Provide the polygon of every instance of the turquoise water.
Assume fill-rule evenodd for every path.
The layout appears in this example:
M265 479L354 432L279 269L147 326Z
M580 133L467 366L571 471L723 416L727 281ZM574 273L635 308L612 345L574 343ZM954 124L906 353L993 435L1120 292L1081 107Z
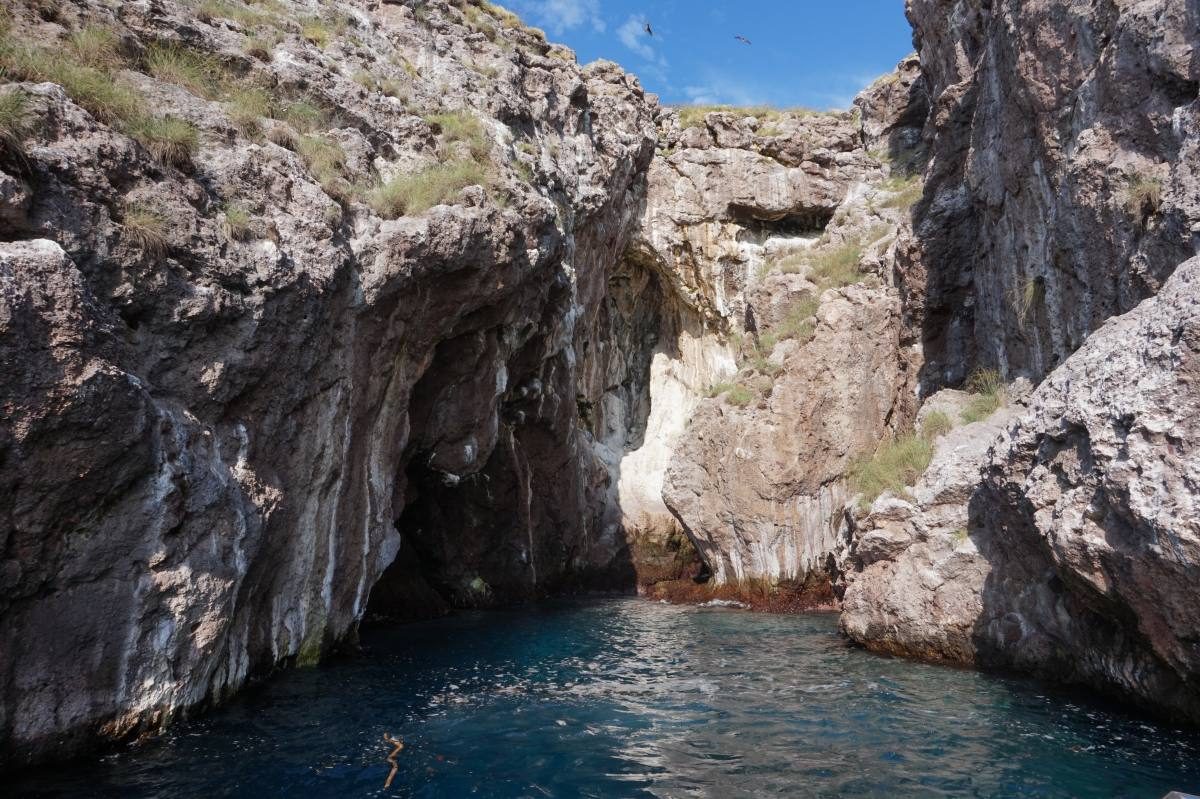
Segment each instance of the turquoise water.
M850 647L837 635L834 615L775 616L720 609L683 608L630 599L481 613L363 633L364 655L312 669L293 671L146 745L23 779L14 795L94 797L473 797L933 797L1161 797L1168 789L1200 789L1200 739L1088 699L1056 693L1037 683L881 658ZM382 790L387 773L385 732L406 741L393 787Z

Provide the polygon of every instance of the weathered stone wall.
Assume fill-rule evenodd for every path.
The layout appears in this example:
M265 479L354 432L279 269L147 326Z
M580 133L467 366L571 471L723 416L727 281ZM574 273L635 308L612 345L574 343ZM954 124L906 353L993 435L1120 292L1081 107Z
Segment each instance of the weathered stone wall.
M403 540L416 567L380 588L376 611L389 614L388 600L475 604L537 595L582 572L607 585L628 584L621 537L605 501L615 480L580 416L583 404L601 405L608 384L584 376L616 369L623 326L604 315L617 260L631 234L655 139L654 105L633 79L609 63L579 68L568 52L473 6L425 2L419 15L406 5L284 3L287 14L239 20L198 16L182 2L15 7L7 40L81 58L70 36L91 26L113 31L112 79L139 91L146 107L193 124L199 144L187 158L169 158L128 136L123 121L87 111L56 85L32 81L0 87L27 96L28 130L19 148L5 142L0 180L0 408L0 756L10 764L162 723L182 709L223 695L280 663L312 661L353 631ZM386 219L368 201L370 184L454 158L478 161L484 181L427 212ZM277 110L245 119L230 88L190 85L149 67L148 47L179 45L236 86L261 86ZM324 14L329 40L303 35L296 19ZM320 141L338 153L333 175L311 153ZM477 119L484 136L455 139L453 125ZM252 35L277 38L260 57L248 55ZM300 100L319 112L315 121L286 110Z
M1006 376L1039 379L1064 360L1110 316L1124 312L1158 291L1175 266L1194 253L1200 222L1200 183L1197 172L1197 100L1200 14L1189 0L1156 0L1139 3L1087 3L1058 0L909 0L907 7L932 105L924 139L930 155L925 201L918 206L914 226L921 249L908 278L920 300L926 363L922 381L926 392L958 383L977 367L997 368Z

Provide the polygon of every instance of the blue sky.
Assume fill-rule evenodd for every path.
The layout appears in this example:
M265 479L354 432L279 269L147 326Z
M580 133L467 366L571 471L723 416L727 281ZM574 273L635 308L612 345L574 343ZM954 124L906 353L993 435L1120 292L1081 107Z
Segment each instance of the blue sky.
M722 103L745 105L803 106L818 109L845 108L856 93L912 51L911 30L903 14L903 0L754 0L703 2L684 0L509 0L499 3L519 13L525 22L545 29L550 39L574 48L582 64L600 58L611 59L639 76L646 89L659 94L664 103ZM642 28L648 21L655 34L649 37ZM748 46L734 39L735 34L751 40Z

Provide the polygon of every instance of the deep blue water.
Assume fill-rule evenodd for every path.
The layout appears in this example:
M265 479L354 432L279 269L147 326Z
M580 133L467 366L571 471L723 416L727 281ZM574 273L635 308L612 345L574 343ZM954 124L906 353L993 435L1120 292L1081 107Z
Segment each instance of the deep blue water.
M94 762L77 762L23 779L9 795L157 797L534 797L932 797L1153 797L1172 789L1200 790L1200 738L1033 682L882 658L850 647L837 635L834 615L784 616L663 605L630 599L482 613L364 633L365 656L290 672L199 719L176 726L163 737ZM387 732L406 741L395 783L385 793Z

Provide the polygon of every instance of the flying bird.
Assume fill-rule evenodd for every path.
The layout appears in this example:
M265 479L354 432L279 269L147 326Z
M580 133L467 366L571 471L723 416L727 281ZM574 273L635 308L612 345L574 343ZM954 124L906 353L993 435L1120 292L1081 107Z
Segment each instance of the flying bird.
M646 22L644 25L644 30L649 36L653 36L654 34L650 23Z
M741 35L735 35L734 38L739 41L747 45L752 45L751 41L747 38Z

